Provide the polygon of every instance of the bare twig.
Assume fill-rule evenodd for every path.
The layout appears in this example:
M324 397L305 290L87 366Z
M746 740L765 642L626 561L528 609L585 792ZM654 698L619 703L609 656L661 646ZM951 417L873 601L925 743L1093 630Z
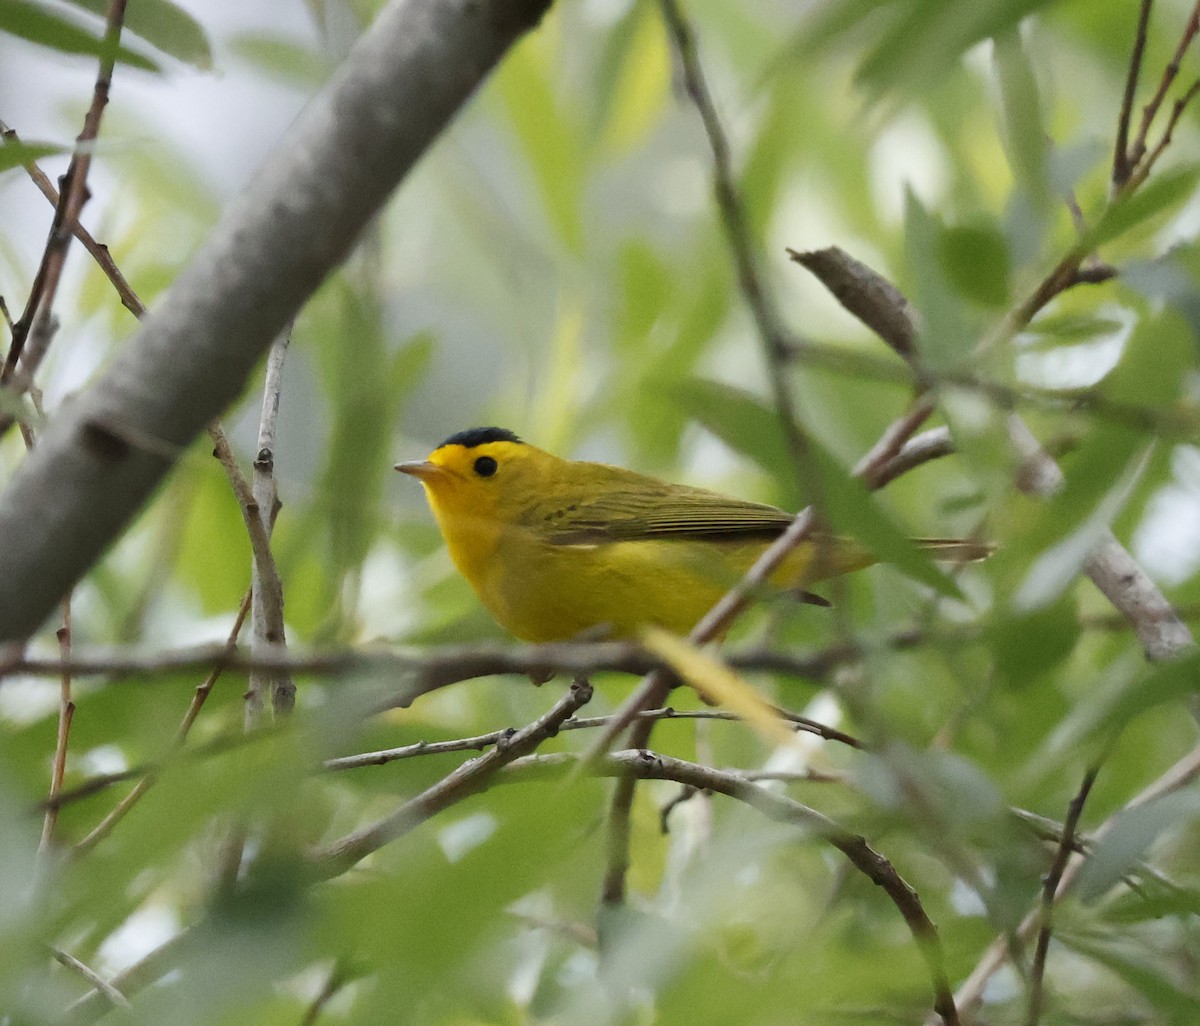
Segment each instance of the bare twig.
M805 470L807 445L800 427L786 374L789 354L798 342L784 325L763 279L748 219L737 187L730 144L722 125L698 55L695 35L677 0L659 0L659 6L682 71L684 87L701 120L711 152L715 200L736 269L739 289L753 317L763 346L775 404L803 485L812 475ZM804 488L805 494L813 495L811 488Z
M1175 130L1185 110L1200 92L1200 79L1197 79L1174 103L1166 125L1158 142L1139 164L1129 179L1128 188L1135 188L1144 182L1163 153L1173 140Z
M238 465L221 422L213 421L208 428L214 451L227 475L242 512L250 539L253 556L254 594L260 597L260 615L255 622L265 626L254 634L258 644L284 645L282 588L270 546L269 537L276 513L277 497L272 469L283 360L288 342L288 331L275 341L268 358L258 451L255 462L254 486L248 484ZM97 241L75 220L74 231L109 279L125 306L140 319L147 309L118 268L107 247ZM285 670L277 670L280 675L272 689L273 705L289 708L294 701L294 687ZM56 203L59 197L50 181L34 161L25 165L28 174L50 202ZM248 714L256 721L265 704L260 681L252 679L247 704ZM0 123L6 137L15 137L16 133Z
M1113 190L1119 190L1128 179L1132 165L1136 160L1131 159L1128 141L1131 118L1142 62L1147 40L1148 27L1153 0L1141 0L1136 32L1117 126L1112 173Z
M109 981L111 987L128 999L160 979L178 964L184 952L197 943L199 931L194 927L182 931L150 952L133 965L119 973ZM72 1003L58 1021L67 1026L86 1026L100 1018L111 1006L111 1000L108 994L97 988Z
M328 770L340 771L387 764L394 761L445 753L481 750L486 747L507 742L514 732L510 727L469 737L437 742L419 742L394 748L324 760L323 767ZM741 722L741 717L728 711L716 709L680 710L669 707L642 711L637 718L657 720L710 720ZM780 716L797 730L857 748L863 747L857 739L843 732L786 710L778 710ZM573 717L560 724L560 731L594 729L608 724L609 716Z
M1200 0L1197 0L1181 34L1172 58L1165 68L1155 93L1143 109L1139 131L1128 157L1128 163L1131 173L1127 187L1136 185L1132 171L1137 169L1147 150L1149 132L1165 98L1179 73L1185 53L1200 30ZM1137 181L1143 180L1145 176L1141 175ZM1135 51L1138 44L1135 39Z
M338 992L349 983L351 978L344 970L344 965L339 961L332 966L321 989L307 1008L304 1015L300 1021L300 1026L314 1026L325 1007Z
M1200 746L1197 746L1111 816L1092 833L1090 839L1092 843L1098 842L1110 832L1124 812L1141 807L1190 785L1200 777ZM961 1014L967 1014L981 1003L984 990L989 980L1007 962L1011 937L1001 937L991 942L969 976L956 990L955 999ZM1068 860L1056 888L1055 901L1059 900L1074 883L1086 861L1084 854L1075 853ZM1041 906L1028 912L1012 935L1021 942L1027 942L1034 937L1041 920ZM925 1026L936 1026L933 1018L927 1018Z
M925 431L906 442L895 456L873 469L867 483L871 488L882 488L897 478L926 463L952 454L957 451L948 427L943 426Z
M1027 1026L1039 1026L1044 1002L1044 977L1049 946L1053 928L1053 915L1056 895L1069 859L1072 854L1079 823L1085 803L1099 772L1099 766L1093 766L1085 773L1081 786L1069 805L1061 836L1051 868L1044 878L1041 905L1039 911L1039 928L1029 980L1029 1001L1025 1022Z
M214 446L214 454L221 463L235 493L251 545L254 573L260 575L263 588L277 595L282 595L282 588L271 549L268 522L263 516L250 484L242 472L222 426L215 421L209 425L208 432ZM257 700L247 696L247 727L259 724L265 707L261 694Z
M1133 627L1148 659L1158 661L1174 658L1195 645L1193 635L1157 586L1110 531L1106 530L1084 562L1083 570L1096 586ZM1015 416L1009 416L1009 438L1024 462L1018 477L1018 486L1027 493L1047 497L1060 489L1064 479L1061 469L1043 449L1023 422Z
M889 860L874 850L862 836L850 833L821 813L797 801L751 782L740 772L725 771L643 750L623 750L611 753L592 764L593 770L601 774L673 781L698 790L720 793L752 806L772 819L793 825L822 838L842 852L853 866L883 890L902 915L926 963L934 995L935 1012L947 1026L960 1022L944 967L944 956L936 929L924 910L917 893L899 874ZM535 772L544 771L545 761L533 765ZM562 764L569 763L571 756L557 756Z
M255 547L252 574L253 610L252 608L253 651L286 649L282 583L268 543L280 505L274 472L275 442L282 387L282 373L289 342L290 325L273 343L268 355L252 487L255 511L268 542L264 552ZM289 674L278 672L270 675L257 670L250 675L246 700L247 726L257 726L262 719L269 692L273 713L287 716L293 709L295 698L295 685Z
M666 665L634 642L558 642L536 645L475 645L445 646L427 651L406 649L367 651L350 649L304 655L265 652L254 655L225 643L154 653L135 649L117 649L89 655L76 652L67 667L75 677L102 676L141 678L199 669L284 672L297 675L337 675L356 672L409 678L376 710L408 706L418 696L461 681L503 674L549 678L557 674L585 675L606 670L643 675ZM860 648L837 643L803 656L761 648L726 653L725 661L735 668L785 674L821 682L838 666L860 654ZM0 668L3 675L58 676L64 667L62 661L14 652ZM969 641L976 635L966 628L942 634L901 630L881 644L901 650L929 640Z
M126 5L125 0L110 0L107 12L103 51L90 105L65 177L61 197L56 207L49 236L23 313L14 325L11 343L0 373L0 386L12 385L26 342L32 330L47 345L53 329L52 308L61 278L74 226L88 197L87 178L104 110L107 106ZM6 431L13 421L11 415L0 415L0 433ZM29 366L27 376L31 378L34 367Z
M903 294L889 281L839 247L830 247L820 250L801 252L788 248L787 253L792 260L809 270L825 286L844 308L869 328L909 363L917 358L915 312Z
M49 795L39 847L40 852L47 853L51 848L59 807L55 799L61 791L64 780L71 725L75 709L72 697L72 678L69 668L72 640L71 609L69 596L63 603L63 622L57 633L61 657L64 667L61 674L59 719Z
M153 784L156 777L152 767L130 792L83 838L73 848L71 853L74 858L85 854L108 835L116 825L133 807ZM200 711L224 668L218 664L196 689L193 697L177 731L174 744L176 749L183 746ZM239 611L224 647L227 652L233 650L249 610L251 594L248 590L242 601Z
M53 958L65 967L76 973L85 980L115 1008L130 1008L129 1002L119 990L84 963L74 956L63 950L54 946L49 946L49 950Z
M385 764L417 757L469 751L480 751L493 745L502 745L512 738L516 728L505 728L473 736L433 742L420 742L395 748L329 759L321 764L325 771L341 771ZM131 766L117 772L95 775L37 805L38 810L61 807L89 797L115 784L146 777L152 778L164 768L168 759ZM195 760L236 749L269 735L269 728L251 735L244 733L220 735L185 751L175 750L169 761ZM852 735L785 709L775 707L776 714L794 730L857 749L865 748L864 744ZM681 710L668 708L644 711L640 717L661 720L712 720L742 722L736 714L717 709ZM596 729L607 724L609 716L569 718L559 727L560 731ZM127 811L132 794L110 816Z
M505 765L534 749L557 731L563 722L591 699L592 687L584 678L577 678L565 696L541 717L514 733L507 742L468 762L385 817L344 837L311 856L315 870L322 879L337 876L351 868L368 855L405 834L440 811L486 788L491 777Z
M145 315L145 308L113 260L107 246L97 241L83 225L76 221L71 227L72 232L110 280L116 289L124 306L139 319ZM58 205L59 193L49 178L33 160L23 165L28 175L51 205ZM19 142L19 134L0 119L0 134L6 141Z

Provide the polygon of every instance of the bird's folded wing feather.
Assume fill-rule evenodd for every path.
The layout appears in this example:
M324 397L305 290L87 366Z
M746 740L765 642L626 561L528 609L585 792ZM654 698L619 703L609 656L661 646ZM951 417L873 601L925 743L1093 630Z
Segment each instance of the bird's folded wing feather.
M745 501L703 490L664 485L660 488L650 487L611 491L565 505L541 506L528 512L524 522L554 545L596 544L606 542L678 538L732 537L740 536L769 537L780 534L793 519L792 515L769 505Z

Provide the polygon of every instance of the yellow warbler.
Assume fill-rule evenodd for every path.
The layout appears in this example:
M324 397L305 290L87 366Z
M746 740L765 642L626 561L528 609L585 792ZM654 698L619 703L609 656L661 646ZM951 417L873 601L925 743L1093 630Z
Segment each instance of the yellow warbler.
M630 637L649 624L680 633L687 633L794 518L776 507L668 482L609 465L562 459L522 441L509 430L486 426L453 434L421 462L398 463L395 469L420 479L453 561L500 624L518 638L533 642L562 640L602 628L612 637ZM815 582L870 565L875 558L855 541L823 534L802 542L770 579L781 588L804 589ZM952 539L920 539L917 543L946 560L974 560L989 554L986 544Z

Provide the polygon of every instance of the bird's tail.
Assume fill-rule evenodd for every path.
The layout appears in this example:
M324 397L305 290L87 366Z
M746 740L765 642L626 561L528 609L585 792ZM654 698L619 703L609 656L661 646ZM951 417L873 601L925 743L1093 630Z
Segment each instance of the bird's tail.
M967 539L935 538L914 539L917 545L937 560L952 562L973 562L985 559L994 553L995 546L986 542Z

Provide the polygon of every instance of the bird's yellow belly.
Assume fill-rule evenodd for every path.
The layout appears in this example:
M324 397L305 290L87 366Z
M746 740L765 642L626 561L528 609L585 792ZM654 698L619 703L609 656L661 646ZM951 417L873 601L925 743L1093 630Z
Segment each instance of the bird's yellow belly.
M584 632L607 628L609 637L630 637L649 623L686 634L739 578L767 545L761 541L726 542L677 540L616 542L597 545L554 546L528 538L518 542L522 551L508 551L500 558L491 558L473 586L500 624L519 638L533 642L564 640ZM791 556L775 582L788 587L807 582L805 568L811 561L811 552L804 546Z

